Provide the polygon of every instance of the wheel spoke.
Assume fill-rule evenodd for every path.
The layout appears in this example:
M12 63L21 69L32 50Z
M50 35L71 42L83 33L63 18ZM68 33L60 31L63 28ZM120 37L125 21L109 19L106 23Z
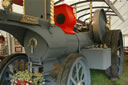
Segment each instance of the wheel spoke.
M76 66L76 71L77 79L77 83L79 80L79 68L77 63Z
M80 77L80 80L82 80L84 76L83 70Z
M74 79L74 78L71 77L71 80L74 85L77 85L77 83Z
M23 70L24 72L26 68L26 62L24 60L24 64L23 67L24 65Z
M73 77L76 82L77 80L77 75L76 70L75 68L72 74L72 79Z
M10 75L14 75L14 73L9 70L7 70L7 73Z
M18 59L18 72L20 69L20 59Z
M11 63L8 67L11 73L12 72L14 75L14 68L12 64Z
M79 81L82 83L86 82L85 81L84 79Z
M14 72L18 72L18 70L16 66L17 65L13 63L15 62L12 63L14 70Z
M79 71L82 67L81 64L79 64Z

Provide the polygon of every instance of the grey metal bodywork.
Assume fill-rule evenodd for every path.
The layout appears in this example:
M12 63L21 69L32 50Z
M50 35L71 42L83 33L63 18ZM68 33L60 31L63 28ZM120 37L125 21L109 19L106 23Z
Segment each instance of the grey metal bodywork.
M111 49L109 48L105 49L101 48L92 48L90 49L83 49L79 52L82 54L87 57L89 66L91 69L99 69L102 70L100 69L104 70L108 69L111 65Z
M28 56L30 56L34 61L36 57L40 58L44 61L50 59L54 59L58 57L62 57L71 53L75 52L79 52L79 50L83 48L87 48L89 46L93 44L92 35L90 31L86 32L76 33L76 35L69 34L65 34L63 30L56 26L50 26L49 21L48 21L41 19L38 21L42 24L36 25L26 24L19 22L21 20L22 16L23 15L15 13L9 12L7 12L3 10L0 10L0 29L10 33L11 34L16 38L17 38L20 43L25 47L25 50ZM37 48L34 49L34 53L32 55L30 52L31 48L29 46L28 48L29 40L33 37L37 39L38 43ZM5 17L3 19L3 15L7 17Z
M45 12L46 12L46 16L48 17L46 19L49 19L50 16L50 0L26 0L24 1L24 7L25 7L25 10L24 10L26 15L31 15L31 16L40 17L41 18L41 17L44 18L45 15ZM47 1L45 2L45 1ZM45 7L45 6L47 6ZM47 7L47 8L46 7ZM45 9L46 8L46 9Z
M43 66L43 68L45 79L46 79L50 82L46 82L46 85L55 85L56 83L54 79L52 78L50 74L53 70L54 64L63 64L65 57L71 53L77 53L81 50L79 49L87 48L93 44L92 35L93 34L89 31L87 32L76 33L76 35L69 34L65 34L63 30L60 28L56 26L50 26L49 21L48 21L41 19L40 20L41 26L39 23L38 25L26 24L19 22L23 16L20 14L9 12L5 12L4 10L0 10L0 29L5 31L11 34L24 46L26 53L34 64L36 63L37 64ZM37 47L35 48L34 49L33 53L31 53L31 49L28 44L29 44L29 40L34 37L36 40L37 38ZM34 65L33 69L38 70L38 67ZM3 19L3 15L7 17L5 17Z
M0 26L1 30L7 31L8 32L18 39L20 43L24 46L24 45L27 46L25 41L31 39L29 38L35 37L39 38L40 37L39 41L38 39L36 39L40 42L41 42L40 40L41 38L43 43L46 42L48 47L53 49L54 48L65 48L66 51L70 51L68 49L76 51L80 45L80 47L85 47L91 45L92 45L93 41L92 40L91 32L86 32L76 33L76 35L69 34L65 34L63 31L63 30L56 26L53 26L51 27L48 21L41 19L40 18L40 23L43 25L34 25L21 23L19 22L22 17L22 15L20 14L9 12L7 13L3 11L5 10L1 10L0 13L1 14L6 15L6 18L0 20ZM74 48L76 49L72 49L72 47Z

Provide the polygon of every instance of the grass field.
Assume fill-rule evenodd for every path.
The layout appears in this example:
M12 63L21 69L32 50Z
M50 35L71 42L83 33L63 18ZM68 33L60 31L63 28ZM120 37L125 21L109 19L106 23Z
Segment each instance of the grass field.
M108 77L106 77L105 72L106 71L92 70L91 69L91 74L92 84L90 85L128 85L128 56L125 56L124 61L124 65L123 70L124 68L123 73L123 74L120 79L121 80L115 81L114 82L108 79Z

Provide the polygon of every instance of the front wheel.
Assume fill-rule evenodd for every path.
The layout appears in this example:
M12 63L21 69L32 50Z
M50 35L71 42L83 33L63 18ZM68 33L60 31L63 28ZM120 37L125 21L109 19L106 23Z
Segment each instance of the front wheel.
M68 56L65 61L62 69L61 70L61 71L58 75L57 81L57 85L90 85L90 71L87 63L87 59L83 56L79 54L72 54Z
M13 55L7 56L0 64L0 85L11 85L11 80L14 74L18 72L19 71L25 71L23 70L27 69L28 59L26 55L24 54L15 54Z

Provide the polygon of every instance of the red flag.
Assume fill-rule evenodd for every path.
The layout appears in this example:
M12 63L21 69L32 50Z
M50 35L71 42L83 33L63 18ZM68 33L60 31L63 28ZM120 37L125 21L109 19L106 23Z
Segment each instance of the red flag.
M19 5L23 6L23 0L13 0L13 3Z

